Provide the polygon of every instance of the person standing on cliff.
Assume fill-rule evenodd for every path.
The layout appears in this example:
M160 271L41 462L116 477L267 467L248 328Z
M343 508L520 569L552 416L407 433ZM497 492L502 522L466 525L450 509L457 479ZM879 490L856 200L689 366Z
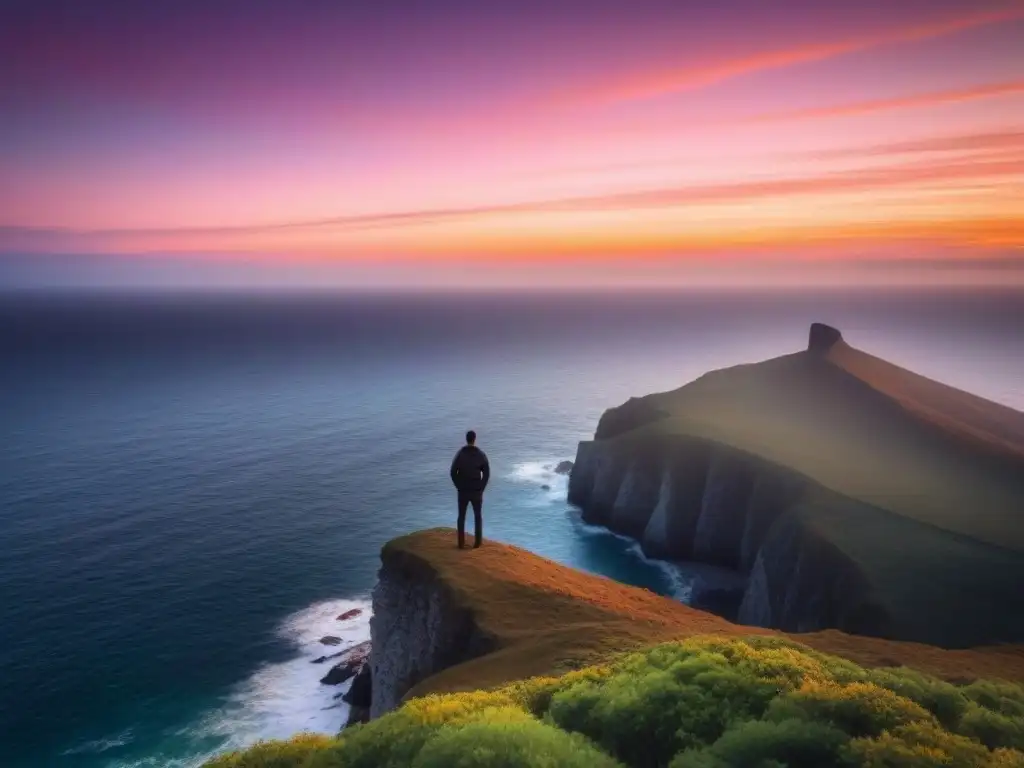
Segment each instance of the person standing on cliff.
M457 520L458 546L461 550L465 544L465 519L468 506L473 508L475 528L475 539L474 548L480 547L482 542L482 503L483 493L489 480L490 472L488 459L485 453L475 445L476 433L472 429L466 433L466 444L456 454L450 467L450 476L458 494L458 516Z

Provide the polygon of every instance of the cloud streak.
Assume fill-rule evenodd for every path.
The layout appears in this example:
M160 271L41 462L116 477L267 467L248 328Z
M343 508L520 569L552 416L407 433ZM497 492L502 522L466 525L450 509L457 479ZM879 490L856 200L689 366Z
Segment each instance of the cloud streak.
M293 232L340 232L378 229L400 231L408 228L446 222L479 219L497 215L572 212L629 211L713 204L749 203L770 198L801 196L827 196L836 194L877 191L902 187L956 188L972 181L1024 182L1024 152L1020 143L1024 134L1010 132L985 136L952 137L879 146L876 150L881 154L994 145L1008 148L1003 154L971 159L919 160L870 168L800 176L708 184L694 184L609 194L533 200L501 204L397 211L250 226L147 229L78 230L55 228L0 227L0 248L11 250L12 242L24 246L59 239L67 243L142 238L157 241L179 238L208 238L210 242L229 242L237 238Z
M988 153L995 154L1018 151L1024 152L1024 131L1008 131L940 136L916 140L895 142L874 145L808 153L810 156L822 158L876 157L880 156L944 152Z
M764 52L727 61L673 70L657 70L623 78L580 93L572 101L581 104L597 105L646 99L704 88L735 78L761 72L818 62L879 47L917 42L954 35L972 29L1024 18L1024 4L1014 4L1007 7L989 10L953 19L909 26L847 39Z
M891 110L926 107L981 99L1024 94L1024 80L1013 80L1004 82L975 86L970 88L946 90L888 98L868 100L831 106L774 112L757 115L738 121L745 123L758 123L836 118L866 115Z

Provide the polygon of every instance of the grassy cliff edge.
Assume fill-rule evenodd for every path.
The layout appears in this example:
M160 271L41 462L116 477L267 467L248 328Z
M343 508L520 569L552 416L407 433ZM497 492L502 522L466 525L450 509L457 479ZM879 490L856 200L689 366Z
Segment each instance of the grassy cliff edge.
M655 593L567 567L517 547L488 540L480 550L457 550L453 529L437 528L414 533L389 541L382 550L382 574L397 568L411 569L417 579L438 581L450 592L456 604L468 611L479 630L492 639L494 651L434 675L411 689L410 696L491 687L513 680L567 671L614 655L663 642L707 634L740 637L785 634L736 624ZM869 666L906 666L945 678L1000 678L1024 682L1024 644L954 650L828 631L788 635L806 646Z

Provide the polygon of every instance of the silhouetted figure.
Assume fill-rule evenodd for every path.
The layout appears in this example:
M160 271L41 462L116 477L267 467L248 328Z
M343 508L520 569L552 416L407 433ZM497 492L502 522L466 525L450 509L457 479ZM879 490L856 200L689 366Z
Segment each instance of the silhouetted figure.
M462 447L454 457L450 470L450 475L458 493L458 545L460 549L464 547L466 511L470 504L473 508L475 528L475 538L474 549L482 544L482 503L483 493L489 480L490 470L486 454L475 445L476 433L471 430L466 433L466 445Z

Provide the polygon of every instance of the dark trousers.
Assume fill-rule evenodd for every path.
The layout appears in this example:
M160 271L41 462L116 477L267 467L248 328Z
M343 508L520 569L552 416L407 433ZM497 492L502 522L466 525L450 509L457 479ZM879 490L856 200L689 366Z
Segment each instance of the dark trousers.
M466 514L468 505L472 505L475 525L475 546L480 546L482 539L482 493L474 493L458 492L458 517L457 521L458 537L458 544L460 548L464 546Z

